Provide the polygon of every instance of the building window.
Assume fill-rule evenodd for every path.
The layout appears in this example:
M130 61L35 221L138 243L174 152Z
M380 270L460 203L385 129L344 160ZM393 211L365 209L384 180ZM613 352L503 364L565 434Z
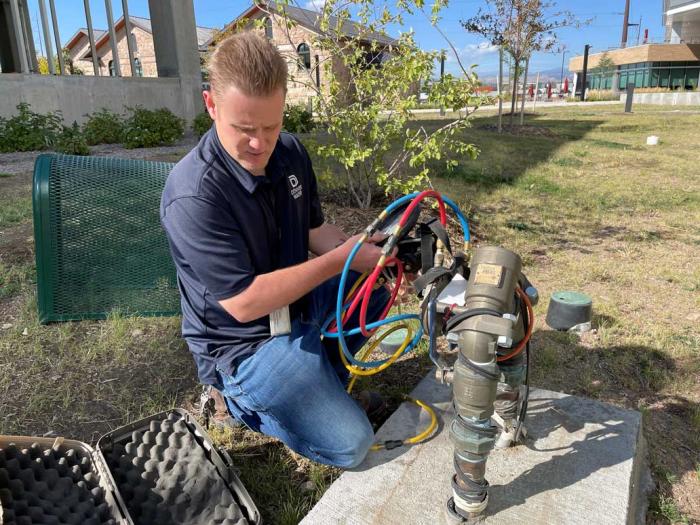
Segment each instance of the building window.
M109 72L109 76L116 76L113 60L110 60L108 64Z
M134 34L133 33L130 35L132 51L134 52L134 53L138 51L138 47L136 38Z
M373 51L369 50L364 53L363 58L364 65L362 66L366 69L373 68L380 68L384 58L384 53L381 51Z
M304 69L309 70L311 67L311 57L310 50L309 46L305 43L301 43L297 48L298 60L298 65L299 69Z
M264 20L265 35L268 39L272 39L273 38L273 34L272 21L270 17L266 17Z
M141 77L143 76L143 72L142 65L139 59L140 58L134 58L134 66L135 70L134 72L134 76Z

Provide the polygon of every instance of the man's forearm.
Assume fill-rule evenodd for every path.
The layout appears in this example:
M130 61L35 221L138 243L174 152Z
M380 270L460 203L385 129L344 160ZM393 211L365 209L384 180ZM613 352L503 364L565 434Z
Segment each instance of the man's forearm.
M300 264L257 276L246 290L231 298L219 302L225 310L240 322L248 322L264 316L277 309L290 304L300 298L325 281L341 272L344 261L336 252L330 252Z
M325 223L309 232L309 250L316 255L321 255L327 253L341 244L350 237L337 226L329 223Z

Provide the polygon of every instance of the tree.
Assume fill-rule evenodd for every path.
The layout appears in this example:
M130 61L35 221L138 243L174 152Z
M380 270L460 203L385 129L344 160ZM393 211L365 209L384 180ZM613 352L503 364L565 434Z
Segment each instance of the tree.
M290 81L313 91L312 105L317 124L327 132L319 139L316 153L340 166L350 193L361 208L369 207L378 188L391 195L413 191L430 184L429 176L438 165L451 170L457 163L449 154L465 158L475 158L478 149L460 139L460 133L468 124L469 109L457 118L431 127L412 121L412 110L417 107L420 87L427 93L429 103L448 108L458 109L478 106L483 99L475 92L478 84L475 73L463 69L460 75L446 74L442 80L429 82L441 51L424 51L419 48L411 31L403 33L396 39L390 38L387 30L390 25L401 25L404 16L422 13L436 25L441 5L433 6L432 13L424 13L422 0L397 0L395 5L386 4L379 9L372 0L326 0L312 21L315 35L307 44L311 50L311 67L298 65L299 42L293 36L297 23L286 3L260 4L261 8L275 24L274 32L281 31L287 44ZM262 19L254 25L264 32ZM317 69L322 82L317 84ZM356 21L351 20L351 12L355 14Z
M63 48L62 51L63 59L65 67L65 73L73 75L83 75L84 73L81 69L74 65L74 63L70 55L68 48ZM50 73L47 58L43 56L39 56L37 59L39 73L43 75L47 75ZM54 64L54 69L57 73L60 71L58 57L56 54L53 58Z
M568 26L579 26L580 24L569 11L548 13L556 4L539 0L489 0L489 8L485 10L480 8L475 16L460 22L468 32L484 36L494 45L501 47L512 57L514 65L513 82L511 97L510 125L512 127L517 95L518 80L522 72L523 66L535 52L544 52L551 51L557 43L556 29Z
M602 55L597 65L591 71L601 75L601 89L602 87L602 80L612 74L616 69L616 65L606 50Z

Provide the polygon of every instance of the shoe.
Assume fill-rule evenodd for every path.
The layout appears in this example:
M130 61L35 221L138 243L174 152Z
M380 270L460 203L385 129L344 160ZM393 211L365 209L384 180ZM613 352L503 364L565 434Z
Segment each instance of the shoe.
M366 413L369 420L373 427L377 427L386 420L388 409L388 405L382 395L377 392L372 392L364 390L358 396L358 402Z
M207 427L212 426L219 430L227 428L235 429L243 425L230 415L223 394L217 389L207 384L204 388L201 398L201 410L203 418Z

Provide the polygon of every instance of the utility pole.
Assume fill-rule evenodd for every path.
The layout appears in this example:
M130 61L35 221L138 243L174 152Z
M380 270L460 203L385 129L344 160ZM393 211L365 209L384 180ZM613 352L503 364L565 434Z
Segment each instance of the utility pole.
M623 19L622 37L621 42L621 48L625 48L627 43L628 29L628 25L630 4L630 0L625 0L625 7Z

